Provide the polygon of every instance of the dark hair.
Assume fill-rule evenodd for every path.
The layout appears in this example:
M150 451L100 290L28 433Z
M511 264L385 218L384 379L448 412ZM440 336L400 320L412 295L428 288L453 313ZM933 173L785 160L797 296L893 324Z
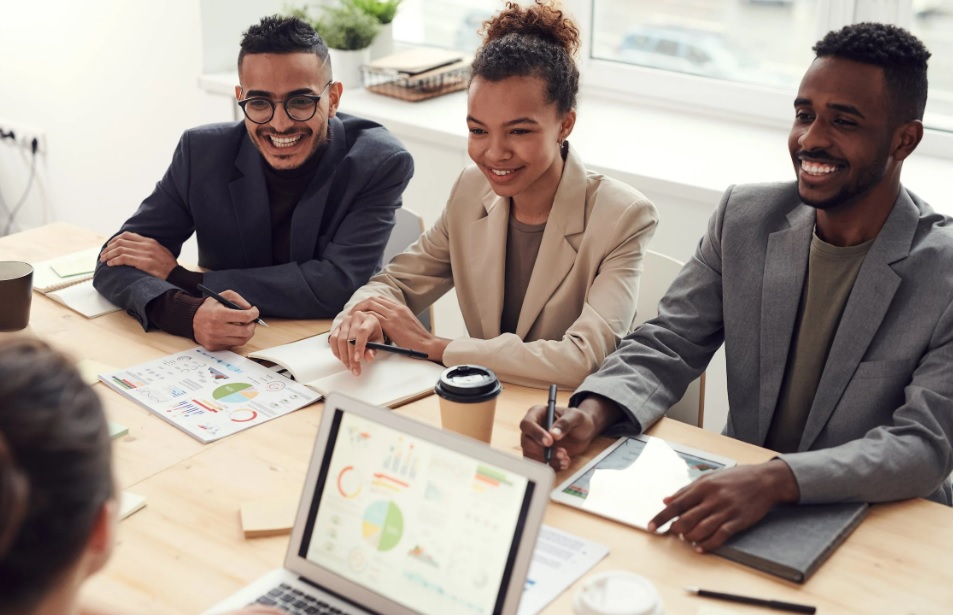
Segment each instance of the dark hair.
M846 26L838 31L831 31L812 48L818 58L831 56L881 67L883 71L896 119L901 122L922 120L926 104L928 91L927 62L931 54L920 40L903 28L887 24L865 22Z
M33 609L67 569L75 563L85 548L102 505L114 495L110 442L106 422L99 399L65 356L41 342L24 338L0 341L0 589L0 612L21 612Z
M243 33L238 60L239 70L245 55L270 53L281 54L300 52L314 53L322 63L328 59L328 49L325 43L310 24L297 17L273 15L263 17L258 24L252 25Z
M579 71L573 58L580 45L579 30L567 16L544 0L536 0L536 4L524 8L513 2L507 2L506 8L483 25L484 44L477 52L471 66L471 78L478 77L492 81L499 81L516 76L534 76L545 80L548 101L556 104L561 115L575 107L579 84Z

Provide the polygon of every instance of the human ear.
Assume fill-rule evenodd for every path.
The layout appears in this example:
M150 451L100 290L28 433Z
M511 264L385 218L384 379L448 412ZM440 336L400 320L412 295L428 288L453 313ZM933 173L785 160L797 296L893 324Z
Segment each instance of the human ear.
M917 147L922 139L924 130L922 121L918 120L913 120L902 124L895 130L894 137L893 157L897 161L901 161L910 156Z
M235 88L235 97L237 101L241 101L242 99L242 88L240 85L236 85Z
M114 497L103 504L98 510L87 545L84 557L86 564L85 575L89 576L102 569L108 561L112 553L115 541L118 524L118 514L119 504L118 497Z
M572 107L563 117L560 123L559 138L560 143L567 138L571 134L576 120L576 110Z
M343 92L343 86L340 82L334 81L329 85L328 89L329 105L327 117L330 119L336 115L336 111L340 102L340 99Z

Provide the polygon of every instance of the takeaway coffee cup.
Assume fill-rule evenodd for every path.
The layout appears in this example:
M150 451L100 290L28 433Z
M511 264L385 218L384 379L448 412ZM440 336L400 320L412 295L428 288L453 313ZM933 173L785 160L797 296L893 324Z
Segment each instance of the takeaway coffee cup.
M441 422L443 428L489 443L491 439L497 397L503 388L493 370L477 365L461 365L447 368L441 375L434 391L440 397Z
M578 615L663 615L663 608L661 599L653 583L645 577L627 571L615 570L593 574L576 593L573 602L573 614Z
M0 261L0 331L15 331L24 329L28 325L32 296L32 287L33 267L28 263L16 261Z

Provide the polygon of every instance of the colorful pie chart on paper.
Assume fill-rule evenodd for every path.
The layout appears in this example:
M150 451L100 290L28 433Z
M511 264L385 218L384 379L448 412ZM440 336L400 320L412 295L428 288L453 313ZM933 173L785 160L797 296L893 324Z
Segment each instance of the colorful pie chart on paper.
M368 507L363 516L362 531L364 539L375 549L382 552L392 550L399 542L403 533L403 517L401 511L392 501L378 501Z
M232 403L245 403L256 397L258 393L251 384L244 383L229 383L215 389L212 394L214 399L221 402Z

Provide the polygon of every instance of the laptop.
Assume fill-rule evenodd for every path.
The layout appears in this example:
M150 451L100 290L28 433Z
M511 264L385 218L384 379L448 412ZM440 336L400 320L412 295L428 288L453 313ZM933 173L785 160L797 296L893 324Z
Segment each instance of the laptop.
M330 394L327 399L284 564L207 611L205 615L217 615L254 603L272 604L293 613L444 615L451 613L510 615L516 613L553 481L553 472L548 466L499 451L477 441L338 394Z

